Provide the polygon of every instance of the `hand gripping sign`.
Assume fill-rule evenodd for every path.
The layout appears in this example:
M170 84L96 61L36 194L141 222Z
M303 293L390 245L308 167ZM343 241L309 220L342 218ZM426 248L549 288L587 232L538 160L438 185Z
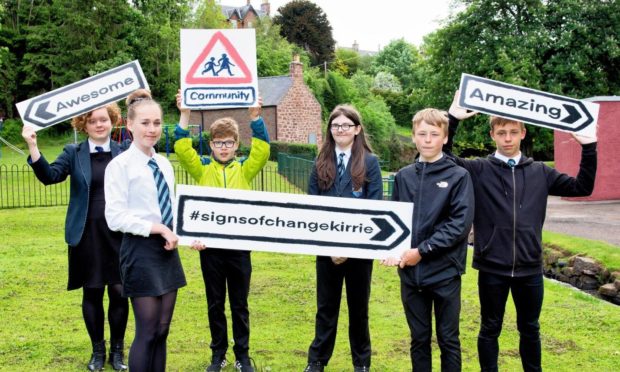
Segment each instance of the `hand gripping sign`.
M462 73L460 88L459 106L465 108L511 119L535 125L567 132L572 132L589 137L594 137L596 133L596 124L598 116L599 105L595 103L584 101L492 80Z
M18 103L17 107L25 125L32 126L37 131L98 108L125 98L132 92L140 88L149 89L148 84L141 69L139 62L136 60L66 86L27 100Z
M183 107L194 109L214 109L236 107L245 107L254 105L257 100L258 79L257 74L255 34L254 29L232 29L212 30L182 29L180 35L181 41L181 88L183 100Z
M410 235L413 207L412 203L318 196L239 190L183 185L177 185L177 211L176 232L180 239L180 244L189 245L196 240L211 248L218 248L346 257L377 259L400 256L403 251L410 248L411 239Z

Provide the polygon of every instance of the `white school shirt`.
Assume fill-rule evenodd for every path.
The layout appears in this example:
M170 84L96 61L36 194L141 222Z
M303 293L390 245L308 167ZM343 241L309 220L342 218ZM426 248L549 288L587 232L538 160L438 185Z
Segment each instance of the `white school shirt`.
M87 139L89 145L90 153L97 153L96 147L102 147L104 153L105 152L110 152L111 150L110 145L110 141L109 137L108 140L105 144L99 145L92 142L90 138Z
M105 215L108 226L111 230L148 237L154 223L162 223L162 218L158 200L158 194L152 170L148 165L148 161L152 159L141 151L132 143L129 149L112 159L106 168L104 186L106 204ZM152 155L159 167L166 181L170 192L173 214L175 214L174 179L174 172L169 160L153 151Z
M521 156L521 152L519 152L519 154L511 158L509 158L501 154L497 151L496 151L494 155L495 157L504 162L507 163L509 159L513 159L515 162L515 164L519 164L519 163Z

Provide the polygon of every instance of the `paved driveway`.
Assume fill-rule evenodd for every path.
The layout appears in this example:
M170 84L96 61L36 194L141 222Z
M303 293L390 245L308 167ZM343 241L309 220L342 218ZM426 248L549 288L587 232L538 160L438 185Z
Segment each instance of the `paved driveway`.
M620 250L620 200L614 201L601 201L593 202L571 201L566 201L554 196L550 196L548 200L547 214L544 226L544 230L560 233L596 240L601 240L617 246Z

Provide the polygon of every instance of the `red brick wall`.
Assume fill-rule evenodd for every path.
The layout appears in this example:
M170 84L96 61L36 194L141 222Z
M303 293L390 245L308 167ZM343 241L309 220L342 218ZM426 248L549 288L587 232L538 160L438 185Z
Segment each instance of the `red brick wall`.
M322 122L320 105L308 87L304 84L303 77L302 64L298 62L291 62L291 76L293 79L293 84L288 92L283 99L278 107L277 114L277 140L280 141L296 143L309 143L309 135L315 133L318 147L322 142L321 126Z
M591 196L580 198L565 198L569 200L620 200L620 190L618 183L620 172L620 100L614 101L593 101L600 104L598 120L598 142L597 146L598 158L598 165L594 191ZM554 135L554 148L555 168L574 177L577 174L581 157L581 146L567 133L556 131Z

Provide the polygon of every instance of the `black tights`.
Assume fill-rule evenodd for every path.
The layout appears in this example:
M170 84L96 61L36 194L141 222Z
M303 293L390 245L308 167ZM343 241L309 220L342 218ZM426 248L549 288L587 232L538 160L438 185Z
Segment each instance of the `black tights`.
M84 321L92 343L104 340L104 322L105 318L104 313L103 299L105 288L89 288L83 287L82 310ZM113 285L108 285L108 296L109 300L108 311L108 320L110 328L110 338L113 340L123 339L127 324L129 308L127 299L121 296L122 284L115 284Z
M130 349L129 358L129 369L133 372L151 371L154 372L165 371L166 361L166 340L168 335L177 295L177 291L175 290L161 296L155 297L135 297L131 298L132 305L134 313L136 326L135 337Z

